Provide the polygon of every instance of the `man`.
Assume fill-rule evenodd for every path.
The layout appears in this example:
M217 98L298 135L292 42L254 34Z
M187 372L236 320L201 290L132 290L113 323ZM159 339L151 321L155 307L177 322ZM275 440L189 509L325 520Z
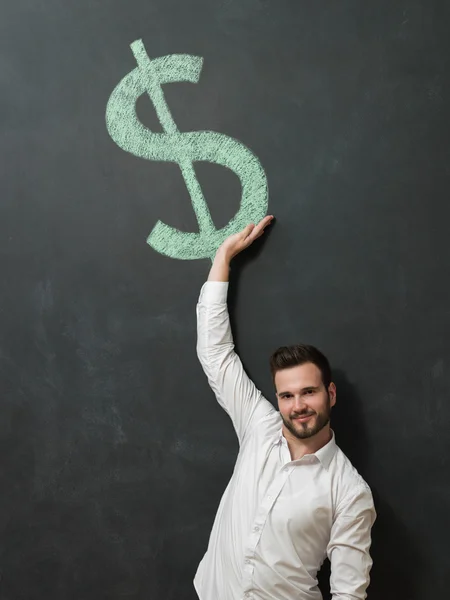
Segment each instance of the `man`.
M372 563L369 552L375 511L369 487L337 446L329 423L331 408L336 403L336 392L327 358L312 346L281 347L272 357L271 364L279 410L275 410L247 376L234 349L226 301L230 261L262 234L274 217L268 216L257 225L250 225L241 232L228 237L217 252L207 281L202 289L197 307L198 327L197 351L200 361L218 401L232 419L239 441L240 448L234 472L220 503L211 534L207 551L199 566L194 582L200 600L321 600L316 574L327 555L331 563L330 583L333 600L361 600L365 599Z

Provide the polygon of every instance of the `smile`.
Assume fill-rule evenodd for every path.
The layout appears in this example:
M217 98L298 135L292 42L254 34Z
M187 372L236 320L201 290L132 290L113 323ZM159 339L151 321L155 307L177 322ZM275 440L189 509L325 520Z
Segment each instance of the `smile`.
M305 422L311 419L314 415L312 414L308 415L306 415L292 419L295 421L300 422Z

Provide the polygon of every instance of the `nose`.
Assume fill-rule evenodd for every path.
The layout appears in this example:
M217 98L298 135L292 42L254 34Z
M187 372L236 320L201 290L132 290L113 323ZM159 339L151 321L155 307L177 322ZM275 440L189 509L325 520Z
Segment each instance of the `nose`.
M296 395L294 398L294 407L295 412L300 412L303 410L307 408L307 404L304 401L301 395Z

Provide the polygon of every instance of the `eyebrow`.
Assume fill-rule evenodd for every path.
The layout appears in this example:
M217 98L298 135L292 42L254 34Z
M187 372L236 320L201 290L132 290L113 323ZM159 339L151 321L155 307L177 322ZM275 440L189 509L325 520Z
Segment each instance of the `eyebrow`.
M319 388L319 386L309 386L301 389L301 393L304 393L310 390L317 391ZM281 396L292 393L293 392L288 391L284 391L282 392L281 392L277 395Z

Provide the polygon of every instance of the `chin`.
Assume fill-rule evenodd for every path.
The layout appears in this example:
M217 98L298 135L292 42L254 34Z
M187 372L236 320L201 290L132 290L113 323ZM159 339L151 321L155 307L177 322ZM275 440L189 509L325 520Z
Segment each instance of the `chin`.
M301 437L304 438L311 437L317 433L318 432L314 429L316 428L309 428L305 429L301 428L296 428L296 430Z

